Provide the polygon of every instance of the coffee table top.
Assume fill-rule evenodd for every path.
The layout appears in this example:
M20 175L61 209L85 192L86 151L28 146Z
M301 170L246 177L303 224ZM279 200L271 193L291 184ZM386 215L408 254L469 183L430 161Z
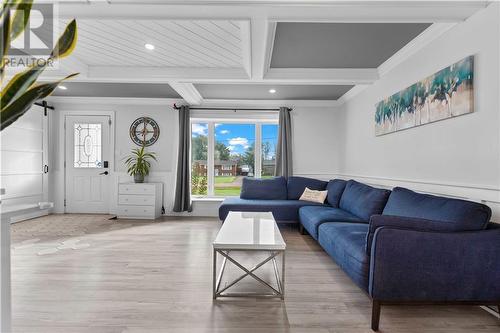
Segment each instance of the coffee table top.
M213 243L213 249L250 250L285 250L286 246L275 220L271 212L230 212L227 216Z

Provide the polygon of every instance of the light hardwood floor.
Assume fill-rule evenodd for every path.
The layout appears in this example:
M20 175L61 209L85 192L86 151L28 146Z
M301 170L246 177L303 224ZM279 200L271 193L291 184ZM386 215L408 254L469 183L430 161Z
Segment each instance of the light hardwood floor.
M263 299L234 299L212 300L211 244L220 225L217 220L206 218L165 218L159 222L117 221L101 215L53 215L12 225L12 238L13 330L20 333L64 333L215 332L232 332L254 333L274 332L335 333L370 332L370 301L366 294L353 284L349 279L309 236L300 235L295 228L285 226L281 229L287 242L286 301ZM382 308L381 332L500 332L500 321L480 308L469 306L386 306Z

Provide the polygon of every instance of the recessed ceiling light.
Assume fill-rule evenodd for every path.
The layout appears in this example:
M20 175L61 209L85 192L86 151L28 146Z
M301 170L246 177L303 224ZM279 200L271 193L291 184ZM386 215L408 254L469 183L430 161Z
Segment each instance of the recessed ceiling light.
M68 88L67 87L63 85L59 85L58 88L62 90L67 90Z
M153 44L147 43L144 45L146 49L150 50L154 50L155 48L155 46Z
M270 88L269 93L273 94L276 93L276 89L271 89Z

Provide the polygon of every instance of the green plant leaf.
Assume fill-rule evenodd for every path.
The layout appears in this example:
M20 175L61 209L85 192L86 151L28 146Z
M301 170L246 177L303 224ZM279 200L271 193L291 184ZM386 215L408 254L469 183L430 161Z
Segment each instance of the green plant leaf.
M11 40L14 40L24 31L29 19L33 2L32 0L23 0L18 3L15 9L14 15L12 18L11 27L11 31L10 36Z
M16 74L2 90L0 94L0 105L4 108L12 101L16 99L30 88L36 81L39 76L43 71L46 65L37 66Z
M10 11L8 10L1 16L0 27L0 36L1 40L0 51L0 62L1 60L0 69L0 75L2 75L6 64L6 59L4 59L7 54L10 44Z
M76 21L74 18L66 27L63 33L60 37L51 53L50 57L57 58L63 58L70 54L74 49L76 45L77 41L77 26Z
M35 101L46 97L51 94L58 85L65 80L79 74L77 73L68 76L58 81L50 83L41 84L34 87L29 90L9 105L4 108L0 109L0 131L7 127L28 111Z

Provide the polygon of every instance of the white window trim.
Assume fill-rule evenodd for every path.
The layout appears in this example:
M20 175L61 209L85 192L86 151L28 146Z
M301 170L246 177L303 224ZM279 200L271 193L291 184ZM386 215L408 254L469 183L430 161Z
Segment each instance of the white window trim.
M196 117L196 114L190 118L190 122L191 124L190 129L192 129L192 124L196 123L208 125L207 172L207 195L192 195L192 197L196 199L203 198L225 198L221 196L215 196L214 192L215 180L214 171L215 167L214 163L215 137L215 123L233 124L255 125L255 150L254 155L255 159L254 163L255 167L254 174L254 178L261 178L262 149L262 124L278 124L278 115L276 112L270 113L253 112L254 115L247 118L239 118L238 116L228 117L227 114L222 118L219 113L212 114L213 117L207 117L207 114L203 114L203 117Z

